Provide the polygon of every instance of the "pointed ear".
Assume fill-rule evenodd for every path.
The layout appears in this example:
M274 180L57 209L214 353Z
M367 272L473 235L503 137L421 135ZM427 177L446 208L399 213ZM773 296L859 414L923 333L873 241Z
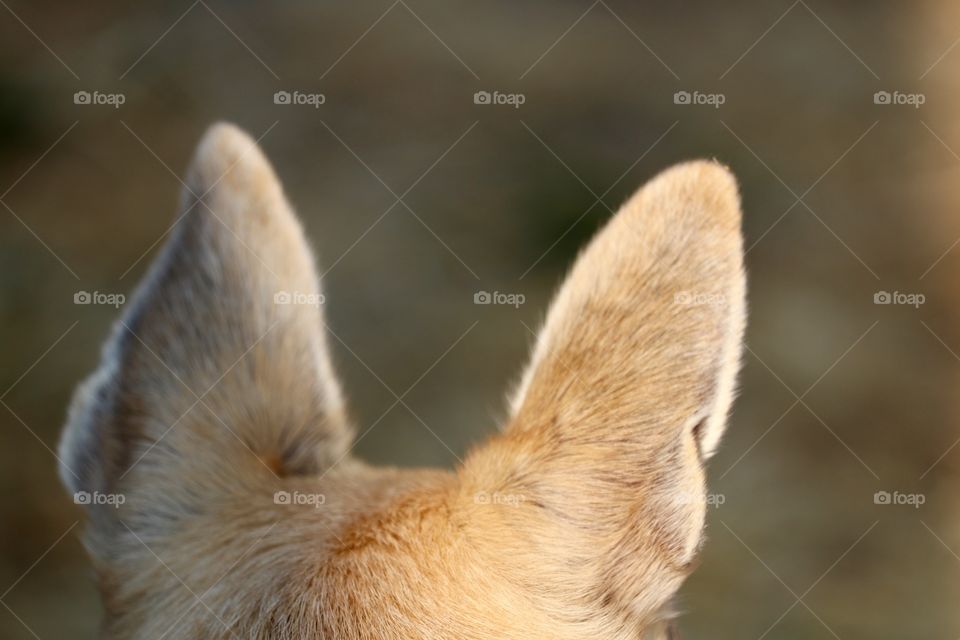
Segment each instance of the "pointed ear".
M339 388L333 374L322 327L320 290L309 247L271 167L253 140L234 126L218 123L202 139L185 182L182 217L106 343L100 368L77 390L61 445L62 477L73 492L125 492L127 498L152 491L167 505L179 499L181 511L206 491L280 475L316 472L345 453L350 441Z
M547 376L563 365L563 354L574 348L607 349L596 373L614 374L618 360L627 366L621 381L669 361L674 371L665 371L671 381L682 375L687 382L709 386L711 403L699 407L704 419L697 422L696 442L704 458L710 458L719 443L733 398L745 320L745 278L742 265L741 215L735 179L723 166L709 162L693 162L665 171L636 193L582 255L553 303L530 363L510 403L514 417L523 409L535 410L537 400L528 398L534 378ZM652 391L653 380L645 379L644 391ZM536 391L550 391L540 384Z
M740 203L734 177L721 165L702 161L675 166L656 177L631 198L583 252L556 297L519 388L513 397L511 421L503 433L470 457L462 473L469 491L506 492L523 498L522 509L500 510L501 522L548 559L537 564L534 572L546 572L537 583L565 591L570 602L590 602L610 614L648 615L676 589L698 550L705 513L704 462L717 448L733 397L745 320ZM582 572L575 580L563 572L573 567Z

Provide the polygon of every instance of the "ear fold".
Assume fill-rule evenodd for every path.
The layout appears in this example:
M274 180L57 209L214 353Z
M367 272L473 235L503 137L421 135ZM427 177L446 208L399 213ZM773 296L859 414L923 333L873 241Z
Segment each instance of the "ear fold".
M341 395L329 360L320 309L322 299L309 248L271 167L252 139L231 125L213 126L200 143L186 180L182 218L105 345L101 366L75 395L61 446L64 480L73 491L124 492L128 503L153 498L150 509L173 504L181 513L205 493L281 475L316 472L345 454L350 441Z
M468 492L504 492L521 498L521 508L477 515L513 531L516 557L542 557L534 566L546 590L564 592L565 601L598 605L610 615L649 616L679 585L698 549L704 518L704 460L716 450L733 396L745 319L740 210L735 180L726 169L712 162L692 162L664 171L633 196L583 252L555 299L524 376L512 400L512 416L504 432L469 458L462 474Z

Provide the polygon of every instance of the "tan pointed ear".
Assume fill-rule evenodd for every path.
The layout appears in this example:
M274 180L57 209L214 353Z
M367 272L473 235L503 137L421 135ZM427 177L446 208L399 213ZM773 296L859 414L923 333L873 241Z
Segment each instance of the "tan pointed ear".
M522 498L520 509L501 509L492 520L514 532L544 558L533 569L545 589L565 592L565 601L597 606L581 615L647 616L675 590L698 550L705 513L704 461L718 445L733 397L745 321L740 202L734 177L718 163L699 161L676 166L658 175L632 197L586 248L556 296L528 367L512 400L512 417L503 433L468 459L462 474L469 491L507 493ZM564 570L581 571L574 580Z
M692 162L664 171L636 194L585 251L555 299L529 365L511 401L512 412L537 410L536 399L528 397L533 380L562 372L564 355L572 357L572 349L606 350L594 365L601 374L623 373L622 381L663 366L663 381L682 379L709 386L712 403L700 407L705 419L697 426L697 443L704 457L710 457L719 443L733 397L745 322L745 279L742 266L739 199L735 179L725 168L713 162ZM542 383L536 391L554 394L558 390ZM645 378L643 390L650 391L657 380ZM577 378L589 372L577 369Z
M100 368L77 390L61 445L64 480L74 492L125 492L128 504L138 495L160 497L151 504L174 505L183 513L206 492L275 475L314 472L342 456L350 442L340 391L333 374L322 329L320 289L309 248L272 168L252 139L232 125L217 124L203 137L189 171L183 197L183 216L105 344Z

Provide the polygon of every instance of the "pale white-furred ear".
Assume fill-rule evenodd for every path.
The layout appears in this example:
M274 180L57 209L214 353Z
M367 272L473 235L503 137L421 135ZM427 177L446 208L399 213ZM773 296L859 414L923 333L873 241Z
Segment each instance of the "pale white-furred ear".
M322 324L322 297L311 254L296 218L268 161L248 134L229 124L218 124L210 128L199 145L185 181L183 215L105 344L100 368L76 391L61 444L62 478L73 492L124 492L137 509L166 509L168 514L189 512L208 492L276 476L317 472L345 454L351 440L339 387L333 373Z
M559 600L584 606L570 615L648 618L670 597L690 568L702 538L706 499L704 461L717 449L733 398L745 321L745 288L739 195L734 177L724 166L706 160L677 165L656 176L635 194L585 248L556 295L534 349L531 361L512 397L510 419L503 432L468 457L462 473L467 491L502 492L523 497L524 508L498 511L497 523L513 533L515 557L542 555L530 569L541 576L536 583L563 593Z

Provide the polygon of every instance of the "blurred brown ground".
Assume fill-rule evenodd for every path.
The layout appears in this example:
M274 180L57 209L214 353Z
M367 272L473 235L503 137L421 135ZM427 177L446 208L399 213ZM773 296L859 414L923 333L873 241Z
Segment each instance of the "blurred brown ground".
M79 537L81 513L56 480L55 447L71 389L92 367L115 310L72 304L77 290L130 293L174 217L181 173L198 137L212 120L231 119L262 139L307 227L324 267L329 321L349 350L334 340L337 361L361 433L459 339L404 399L437 436L402 406L395 407L358 445L358 453L378 463L452 465L474 440L496 428L507 383L517 374L552 291L578 248L630 192L665 165L695 156L713 156L732 166L742 182L750 280L751 316L742 390L724 446L711 465L711 487L725 502L711 513L703 563L680 594L684 638L945 638L960 635L956 604L960 591L960 452L957 423L960 220L957 215L960 139L960 9L946 2L631 3L617 0L574 2L230 3L214 0L145 6L121 2L67 4L8 0L0 12L0 319L3 328L0 472L0 637L95 638L100 609ZM473 305L476 290L524 293L521 308ZM525 94L521 107L475 105L473 93L482 90ZM124 93L121 108L73 104L78 90ZM273 104L277 90L325 94L322 107ZM873 304L876 291L924 293L921 307ZM924 494L921 508L874 504L875 491ZM721 107L673 104L675 91L724 94ZM876 91L924 94L921 107L874 104ZM382 215L415 182L401 205Z

